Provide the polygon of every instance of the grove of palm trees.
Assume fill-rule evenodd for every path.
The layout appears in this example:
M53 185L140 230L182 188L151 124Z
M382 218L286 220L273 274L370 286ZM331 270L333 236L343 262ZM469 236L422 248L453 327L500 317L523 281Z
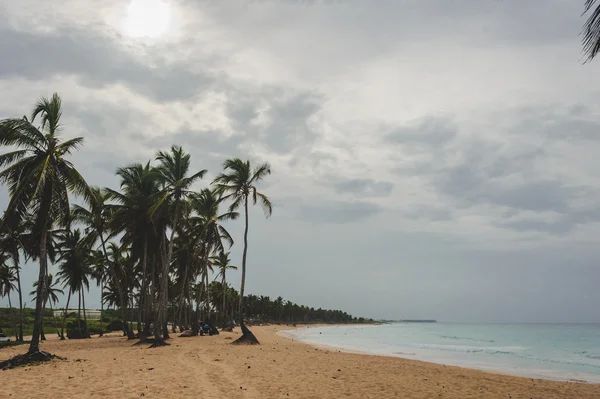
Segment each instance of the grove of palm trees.
M61 98L55 93L51 98L41 98L29 117L0 120L0 144L8 150L0 156L0 181L8 190L10 199L0 224L0 295L10 297L11 292L18 292L19 311L12 314L14 331L17 341L23 341L23 297L20 273L23 260L39 263L38 278L34 285L35 314L28 353L12 363L50 359L53 355L40 351L40 339L44 339L44 314L48 306L52 310L58 302L58 293L67 297L62 320L52 320L59 339L72 338L90 338L86 313L86 295L91 283L100 286L102 310L105 304L115 310L124 336L156 346L166 345L171 332L189 330L193 336L198 334L201 322L209 322L231 329L233 320L238 320L243 332L237 343L259 343L244 323L244 317L293 322L316 318L326 321L348 322L353 318L344 312L317 310L265 297L248 296L245 304L245 285L249 239L249 206L260 205L268 218L272 213L271 201L257 186L272 172L268 163L255 165L237 158L225 160L223 170L208 186L197 191L193 189L206 174L207 170L191 170L191 157L182 147L174 145L167 151L158 151L154 159L141 163L134 163L117 169L118 189L91 186L70 161L70 156L83 145L83 138L63 139ZM244 225L240 292L229 284L229 274L238 267L232 264L229 250L234 244L234 239L224 226L224 222L238 220L241 215ZM67 309L78 308L75 327L67 325ZM59 269L54 277L49 271L49 261ZM101 316L99 335L105 331Z

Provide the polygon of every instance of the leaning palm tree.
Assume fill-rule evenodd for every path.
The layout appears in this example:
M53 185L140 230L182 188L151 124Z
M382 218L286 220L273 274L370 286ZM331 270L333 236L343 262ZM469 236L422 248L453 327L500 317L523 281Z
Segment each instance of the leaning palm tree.
M583 27L583 49L588 61L591 61L600 51L600 3L596 0L586 0L584 11L584 15L589 13L589 16Z
M161 277L159 301L158 306L158 318L155 329L156 340L155 345L163 344L162 335L166 325L168 304L169 267L171 263L174 241L174 236L176 232L183 200L190 194L189 188L206 174L206 170L202 170L189 176L190 168L190 154L186 153L180 146L172 146L169 152L160 151L157 155L157 160L160 164L156 169L159 174L159 178L163 188L161 197L153 207L153 213L159 208L171 205L173 212L173 217L170 236L168 243L168 248L162 262L163 265ZM161 237L166 236L161 233Z
M243 302L246 272L246 263L248 243L248 202L250 198L254 204L260 203L267 218L272 214L272 205L268 197L258 191L255 185L271 173L270 165L265 163L253 168L249 161L243 161L237 157L233 159L229 159L224 162L224 172L218 175L213 182L216 188L216 193L224 195L223 199L231 199L230 211L234 211L243 205L244 209L245 220L244 241L244 246L242 258L242 276L240 290L239 306L240 322L244 335L237 342L241 343L245 342L254 343L259 343L256 339L245 326L243 320Z
M6 167L0 174L0 181L7 184L10 197L3 223L18 224L29 210L34 216L35 231L39 233L39 269L35 318L32 338L27 357L39 360L52 357L44 353L40 355L39 344L43 314L43 291L48 270L46 249L49 225L52 220L61 225L66 225L69 218L69 192L82 197L87 201L92 195L86 182L68 159L69 155L83 144L83 138L79 137L63 142L60 136L61 128L62 103L57 93L50 98L41 98L33 109L30 121L26 118L0 120L0 145L18 148L0 156L0 167ZM39 128L33 125L38 116L42 120Z
M236 270L239 268L230 264L229 252L222 251L216 256L211 257L211 260L214 266L218 269L218 273L216 277L221 277L222 300L221 313L222 317L223 327L225 327L226 319L226 308L227 286L226 276L227 270Z

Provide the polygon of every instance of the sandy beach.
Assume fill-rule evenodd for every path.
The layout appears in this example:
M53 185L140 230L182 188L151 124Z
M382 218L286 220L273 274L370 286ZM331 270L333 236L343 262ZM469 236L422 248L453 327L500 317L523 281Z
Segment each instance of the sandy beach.
M252 328L262 345L237 347L230 344L240 333L225 333L211 337L173 338L169 347L150 349L145 346L132 346L132 342L115 335L87 340L60 341L52 339L43 343L43 349L68 358L66 361L56 361L38 366L1 371L0 398L68 397L73 398L106 397L135 398L141 397L152 398L316 398L435 398L596 398L600 397L600 385L582 383L546 381L509 376L397 358L347 353L309 346L278 335L277 331L287 328L279 326L266 326ZM0 349L0 361L23 351L26 346Z

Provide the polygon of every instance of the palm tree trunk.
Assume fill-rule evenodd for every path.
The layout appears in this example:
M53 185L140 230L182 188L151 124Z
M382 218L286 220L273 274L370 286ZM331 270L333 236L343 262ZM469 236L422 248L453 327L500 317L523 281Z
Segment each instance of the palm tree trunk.
M145 235L144 238L143 252L141 262L142 260L142 282L140 296L138 302L138 334L141 340L145 339L142 332L142 324L145 320L146 315L144 311L147 293L146 292L148 287L147 274L147 235Z
M178 322L181 328L181 324L183 309L185 301L185 293L187 284L188 276L188 262L185 262L184 274L182 286L181 297L180 301L179 310Z
M17 324L16 320L15 315L12 309L12 305L11 300L10 293L8 293L8 299L10 312L12 316L13 322L13 333L15 334L15 338L18 342L19 337L17 329Z
M66 322L68 306L69 306L71 296L72 292L70 288L68 288L68 296L64 312L63 317L63 321L61 329L61 335L60 333L61 339L62 340L64 340L65 339L64 334L64 330Z
M17 253L13 253L12 256L16 271L17 285L19 297L19 330L17 338L17 341L23 342L23 307L22 292L20 274L20 270L18 261L18 257Z
M239 307L239 311L241 323L243 324L243 311L244 293L246 273L246 263L248 243L248 230L249 226L248 215L248 199L246 195L244 204L245 214L244 246L242 262L242 277L240 290Z
M222 327L226 327L226 318L227 318L225 313L226 309L226 283L225 270L223 270L222 283L222 307L221 311L222 317Z
M102 319L103 315L103 302L104 304L103 297L104 283L102 279L101 282L101 302L100 321L100 331L99 336L102 337L103 335L103 323Z
M113 272L113 276L119 297L119 300L121 309L122 323L124 331L129 338L132 338L133 333L130 333L130 330L127 325L126 320L126 314L125 297L123 293L123 290L118 277L115 270L112 267L111 269ZM101 241L101 244L105 260L109 265L111 260L109 260L106 248L106 243L103 237L102 231L98 233Z
M42 317L41 326L41 335L40 339L43 341L45 341L46 340L44 328L44 317ZM46 301L44 301L43 306L43 312L45 315L45 309Z
M78 291L78 329L81 337L83 336L83 332L81 328L81 287Z
M155 336L162 340L165 330L168 334L168 329L166 329L166 325L168 308L168 293L169 271L173 248L175 231L179 220L179 202L177 201L174 208L175 213L169 241L167 253L163 260L163 266L161 288L159 299L158 325L155 329ZM160 334L157 335L157 330Z
M83 309L84 321L84 334L85 338L90 338L89 332L88 329L86 313L85 302L85 292L82 288L82 293L81 293Z
M47 228L44 222L40 235L40 265L38 279L38 283L36 295L36 307L33 332L31 341L28 352L31 354L39 352L39 346L40 334L42 329L43 311L43 301L44 285L46 284L47 266L47 254L46 250L47 238Z
M52 303L52 301L50 301L50 309L52 313L53 317L53 320L54 326L56 330L57 334L59 338L61 337L56 320L56 319L53 308Z
M206 315L207 321L211 322L210 321L210 292L209 288L208 267L208 256L207 254L206 263L205 279L206 295Z

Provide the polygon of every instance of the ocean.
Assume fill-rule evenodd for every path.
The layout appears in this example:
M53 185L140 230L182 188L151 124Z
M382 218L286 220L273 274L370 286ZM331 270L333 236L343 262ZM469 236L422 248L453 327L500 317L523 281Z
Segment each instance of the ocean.
M470 324L448 323L393 323L376 326L364 325L301 328L282 332L287 336L307 343L372 354L394 356L443 364L460 366L529 377L560 380L579 380L600 383L600 324Z

